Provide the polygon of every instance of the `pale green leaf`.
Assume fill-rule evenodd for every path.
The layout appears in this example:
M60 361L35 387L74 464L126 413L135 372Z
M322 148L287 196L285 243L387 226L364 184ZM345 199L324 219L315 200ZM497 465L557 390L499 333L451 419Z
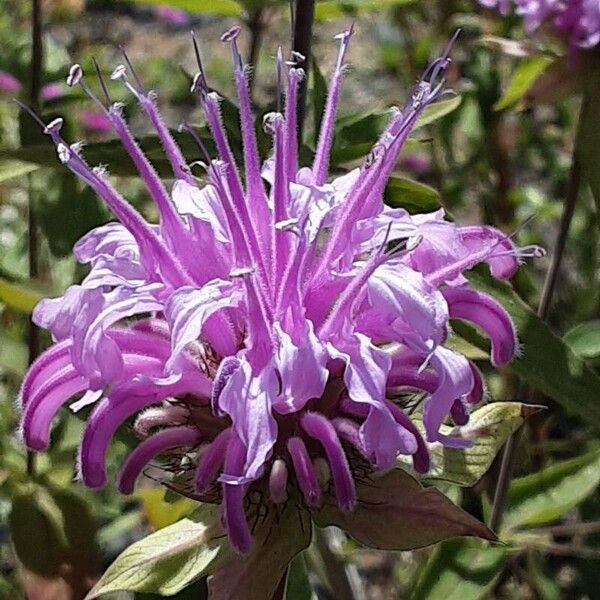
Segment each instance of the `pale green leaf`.
M584 358L594 358L600 356L600 321L596 320L578 325L565 334L564 340L571 348L575 353Z
M410 600L483 600L488 598L493 585L503 569L508 554L507 547L486 545L476 540L462 539L446 540L436 548L419 578Z
M316 3L315 14L316 20L324 20L337 19L346 16L354 16L371 11L379 11L384 9L413 4L418 0L322 0Z
M11 282L7 280L0 278L0 301L9 307L29 315L42 297L41 293L29 287Z
M36 164L15 160L5 159L0 162L0 184L8 180L25 175L38 169L40 167Z
M520 427L526 417L533 413L537 408L514 402L495 402L486 405L473 412L467 425L457 428L442 426L443 435L459 436L472 440L473 445L465 449L453 449L435 443L429 446L431 465L429 472L423 478L429 480L441 480L465 487L473 486L489 469L493 460L510 435Z
M133 544L120 554L87 596L89 600L114 591L131 591L173 595L202 576L211 572L229 555L229 547L226 537L219 523L216 505L203 505L194 515L162 529Z
M554 62L554 58L544 55L538 55L524 60L518 65L513 73L507 88L503 96L498 100L494 106L494 110L503 110L512 106L525 96L535 82L550 65Z
M600 451L594 451L580 457L555 464L539 472L513 481L508 492L504 521L504 527L509 529L518 527L543 525L559 519L593 493L600 482Z
M417 130L438 120L456 110L462 104L462 97L459 95L455 95L451 97L434 103L427 106L416 122L413 131Z

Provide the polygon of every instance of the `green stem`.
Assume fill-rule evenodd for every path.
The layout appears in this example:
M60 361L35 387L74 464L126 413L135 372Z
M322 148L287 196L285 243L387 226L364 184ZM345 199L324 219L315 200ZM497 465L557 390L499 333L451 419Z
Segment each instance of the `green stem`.
M543 321L547 319L555 289L562 260L579 192L581 182L579 161L576 156L577 142L573 156L568 186L557 239L555 245L550 266L547 272L537 314ZM505 506L507 493L512 474L518 447L522 436L521 430L509 438L504 449L500 471L495 491L491 516L489 525L492 530L496 530L500 527ZM534 400L534 391L522 384L519 395L526 403Z

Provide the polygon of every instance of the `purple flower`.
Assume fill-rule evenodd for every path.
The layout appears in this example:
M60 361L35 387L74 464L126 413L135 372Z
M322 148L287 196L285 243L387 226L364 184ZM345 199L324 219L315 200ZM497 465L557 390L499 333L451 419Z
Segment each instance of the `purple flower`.
M517 13L523 17L526 29L530 33L535 31L546 23L551 23L559 34L566 36L572 49L581 48L592 48L600 44L600 3L596 0L511 0L478 0L481 4L489 8L498 8L503 15L507 15L513 5Z
M298 88L305 72L295 63L279 64L286 82L285 109L265 116L264 129L273 139L273 155L261 165L250 107L246 71L236 46L238 27L222 36L233 52L243 142L244 178L240 174L221 120L219 96L209 90L201 65L193 84L219 155L212 161L192 128L205 160L208 182L201 188L157 111L156 97L121 65L111 76L128 87L155 128L176 178L170 193L132 137L117 102L104 111L135 165L160 213L159 225L148 224L111 184L104 168L87 166L78 143L70 145L60 136L60 118L45 126L62 162L107 202L118 221L92 230L75 245L75 257L91 269L81 285L71 286L61 298L44 300L35 308L34 322L51 331L55 342L31 367L21 388L23 438L30 449L42 451L48 447L51 423L62 405L82 393L74 408L94 403L79 450L80 479L93 489L106 485L105 457L113 434L131 416L142 443L128 456L119 476L119 489L127 495L149 461L166 452L175 475L170 485L194 498L221 503L223 523L235 548L246 553L254 543L244 507L251 493L260 493L270 504L281 504L291 495L309 507L320 506L330 484L339 509L352 512L357 501L355 482L361 473L392 468L399 453L412 456L415 470L426 473L429 463L427 444L399 401L406 392L424 392L423 422L427 442L465 448L470 442L441 434L440 426L450 416L459 424L467 423L469 407L483 399L483 384L477 368L465 357L445 346L451 318L468 320L483 329L492 340L492 363L498 367L513 359L518 346L512 319L494 299L472 289L462 273L485 261L494 276L505 280L515 274L520 257L537 253L537 249L516 249L509 238L491 227L461 227L445 220L443 211L413 216L382 204L383 191L411 129L426 107L442 97L449 50L428 68L402 109L392 109L389 124L361 166L331 181L328 173L335 118L352 30L339 34L340 48L312 167L299 168L296 115ZM68 83L86 86L80 66L72 67Z
M22 87L21 82L11 74L5 71L0 71L0 91L13 94L19 93Z
M103 133L111 131L113 127L111 121L104 112L87 110L81 112L79 118L82 125L88 132Z
M171 25L180 26L188 25L190 21L190 15L186 11L164 5L159 5L154 8L155 15Z

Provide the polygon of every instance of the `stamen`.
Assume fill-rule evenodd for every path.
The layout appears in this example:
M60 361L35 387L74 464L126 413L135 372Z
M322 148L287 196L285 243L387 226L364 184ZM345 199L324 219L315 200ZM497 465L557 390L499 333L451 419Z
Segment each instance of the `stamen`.
M96 71L97 77L102 89L106 99L108 105L112 105L112 101L105 82L96 59L92 57L93 64Z
M287 493L288 471L286 462L280 458L276 458L272 466L269 477L269 492L271 500L275 503L278 504L284 503L288 497Z
M228 428L219 433L200 458L196 471L195 478L195 485L198 493L205 493L216 479L224 464L225 455L232 431Z
M321 503L321 489L311 460L305 445L302 439L298 437L291 437L286 444L291 457L299 488L303 495L307 506L319 506Z
M69 74L66 81L69 87L73 87L80 82L83 75L83 70L79 64L73 64L69 70Z

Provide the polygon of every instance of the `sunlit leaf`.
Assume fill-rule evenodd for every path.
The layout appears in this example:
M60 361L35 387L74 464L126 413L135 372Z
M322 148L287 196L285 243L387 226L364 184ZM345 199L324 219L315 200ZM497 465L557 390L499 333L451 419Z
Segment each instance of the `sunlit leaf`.
M535 82L550 65L554 62L555 58L544 55L538 55L524 60L516 67L506 90L504 94L494 106L495 110L503 110L512 106L525 96Z
M460 450L446 447L439 444L432 444L429 449L431 464L429 472L422 477L428 480L441 480L467 487L473 486L489 469L493 460L510 435L517 430L527 416L536 410L536 408L514 402L494 402L480 408L472 413L468 424L460 428L442 427L442 434L454 436L459 435L473 441L473 445L469 448ZM411 459L406 458L406 463L402 460L403 464L409 464Z
M208 574L221 562L225 559L229 551L228 543L219 523L216 505L203 505L194 515L162 529L133 544L123 551L106 571L86 598L91 599L110 592L121 591L137 591L173 595L202 576Z
M443 494L433 487L425 488L414 478L402 469L394 469L370 482L357 484L358 503L356 509L351 513L341 511L334 502L326 503L322 509L314 514L314 521L320 526L337 525L363 545L383 550L410 550L427 546L452 537L463 536L474 536L495 541L495 535L482 523L455 505Z
M506 509L504 517L504 527L509 528L542 525L557 520L593 493L600 483L600 451L594 451L580 457L552 465L540 472L512 481L508 492Z
M0 278L0 301L11 308L27 314L31 313L38 302L43 297L41 293L30 287L24 285L11 282L4 279Z
M156 5L166 5L188 11L193 14L213 14L221 16L243 16L243 11L242 2L237 2L233 0L137 0L131 0L137 4Z
M413 4L419 0L321 0L317 2L315 10L315 17L320 20L337 19L346 16L356 16L371 11L377 11L389 8Z
M483 600L488 598L493 585L504 567L508 554L507 548L499 545L494 546L486 545L476 540L462 539L446 540L437 547L420 576L410 600Z
M136 491L135 496L141 503L145 515L153 529L160 529L176 522L185 516L189 515L197 506L197 502L181 497L173 502L166 502L164 498L166 491L162 488L142 488Z

